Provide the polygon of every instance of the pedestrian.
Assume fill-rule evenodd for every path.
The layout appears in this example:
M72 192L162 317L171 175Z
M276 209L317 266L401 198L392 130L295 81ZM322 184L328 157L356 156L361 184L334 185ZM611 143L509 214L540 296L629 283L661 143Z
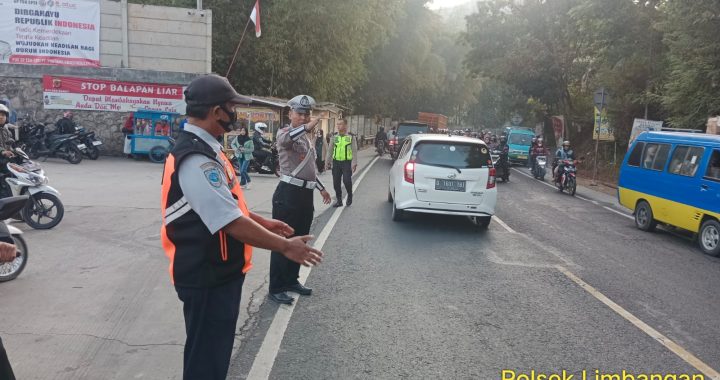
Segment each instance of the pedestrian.
M332 207L339 207L343 206L341 180L345 187L347 195L347 206L351 205L353 201L352 182L352 174L357 170L357 155L358 149L357 140L354 134L348 133L347 120L343 118L338 120L337 128L339 130L331 140L326 161L326 169L332 168L333 184L336 196L336 202Z
M316 163L317 169L319 173L323 173L325 169L325 157L327 153L327 144L325 141L324 132L321 128L317 128L315 143L315 147L317 156Z
M248 210L243 194L232 165L223 152L223 148L218 139L231 130L237 116L234 110L235 105L249 103L249 99L239 95L225 78L215 75L206 75L193 80L184 91L188 120L166 160L162 181L161 208L163 224L161 230L162 245L170 262L170 275L179 298L182 302L186 335L183 366L183 379L225 380L227 374L235 337L242 287L245 275L251 267L252 247L258 247L278 252L299 265L314 265L320 262L323 253L305 244L313 237L307 236L288 237L294 234L294 230L284 222L265 218Z
M279 157L280 181L273 195L272 217L285 222L293 228L296 234L303 235L309 233L314 214L313 191L319 190L326 205L332 200L317 175L317 169L314 163L317 157L314 144L315 129L321 119L311 119L310 115L316 101L308 95L299 95L288 101L290 123L278 131L276 139ZM273 249L271 256L269 287L269 297L273 302L290 305L295 300L286 293L291 292L306 296L310 296L313 290L298 282L300 266Z
M0 264L13 262L17 256L16 248L5 223L0 223ZM15 376L11 367L9 359L1 338L0 339L0 379L7 380L15 380Z
M249 136L248 130L246 126L242 126L239 130L239 134L235 138L231 144L238 162L241 179L241 187L244 189L250 189L250 185L251 179L248 173L249 165L253 155L254 147L253 141Z

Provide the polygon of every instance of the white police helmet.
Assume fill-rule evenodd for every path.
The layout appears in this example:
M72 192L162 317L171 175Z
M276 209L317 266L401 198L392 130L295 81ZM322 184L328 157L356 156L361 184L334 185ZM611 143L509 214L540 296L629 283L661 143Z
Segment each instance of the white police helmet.
M0 113L5 113L8 118L10 114L10 112L9 108L5 105L4 104L0 104Z
M313 108L315 107L316 103L314 99L310 96L306 95L298 95L288 101L287 105L294 111L300 113L310 113Z

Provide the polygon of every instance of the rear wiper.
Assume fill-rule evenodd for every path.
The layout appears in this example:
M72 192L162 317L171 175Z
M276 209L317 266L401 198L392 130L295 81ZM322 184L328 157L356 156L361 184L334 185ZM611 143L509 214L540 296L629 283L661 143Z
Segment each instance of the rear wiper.
M444 164L432 164L435 166L441 167L454 169L458 171L458 173L462 174L462 171L458 168L450 165Z

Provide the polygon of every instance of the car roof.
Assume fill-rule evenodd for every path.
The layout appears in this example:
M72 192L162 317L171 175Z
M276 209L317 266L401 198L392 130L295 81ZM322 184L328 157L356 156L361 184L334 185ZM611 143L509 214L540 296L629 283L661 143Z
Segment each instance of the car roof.
M520 134L534 135L536 134L532 131L527 129L511 129L509 132L509 134L519 133Z
M443 134L414 134L407 137L412 139L414 143L423 142L446 142L465 143L469 143L485 145L487 144L481 139L462 136L449 135Z
M715 146L720 144L720 135L716 135L701 133L674 132L647 131L640 134L637 139L639 141L663 142L674 143L678 143L682 142L687 143L695 143Z

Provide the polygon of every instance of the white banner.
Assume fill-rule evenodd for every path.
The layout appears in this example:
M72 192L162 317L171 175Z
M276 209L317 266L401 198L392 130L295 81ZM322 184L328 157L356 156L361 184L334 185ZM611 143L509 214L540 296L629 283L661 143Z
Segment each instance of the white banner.
M641 133L645 131L658 131L662 130L663 122L644 119L635 118L633 122L632 129L628 145L628 149L632 143L637 136Z
M100 66L100 7L99 2L79 0L0 0L0 52L0 63L29 64L67 66Z

